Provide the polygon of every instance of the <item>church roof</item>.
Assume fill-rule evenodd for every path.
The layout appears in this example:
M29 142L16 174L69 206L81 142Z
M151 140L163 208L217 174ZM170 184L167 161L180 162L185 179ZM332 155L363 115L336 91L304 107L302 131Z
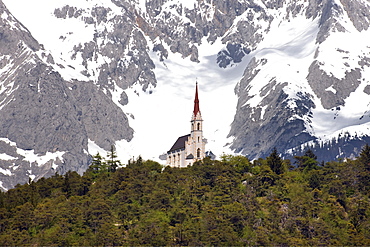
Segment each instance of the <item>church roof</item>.
M200 112L199 104L198 93L198 85L196 82L196 90L194 104L194 108L193 113L195 117L199 111Z
M176 150L183 149L185 148L185 142L189 139L187 138L191 135L189 133L188 135L182 136L177 139L177 140L168 152L169 153Z

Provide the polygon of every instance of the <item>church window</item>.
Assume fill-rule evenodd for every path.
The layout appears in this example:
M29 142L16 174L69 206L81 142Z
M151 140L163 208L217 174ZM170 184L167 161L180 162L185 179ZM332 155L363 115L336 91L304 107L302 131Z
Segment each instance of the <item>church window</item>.
M200 130L200 123L198 123L197 126L197 130Z
M198 144L200 141L200 137L198 137Z
M197 152L197 158L200 158L200 149L198 147Z

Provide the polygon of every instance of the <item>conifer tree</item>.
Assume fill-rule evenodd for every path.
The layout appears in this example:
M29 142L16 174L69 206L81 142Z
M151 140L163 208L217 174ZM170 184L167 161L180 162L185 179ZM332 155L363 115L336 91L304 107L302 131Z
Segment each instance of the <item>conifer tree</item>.
M370 171L370 147L367 143L362 149L360 155L358 159L365 167L366 169Z
M283 161L282 160L278 153L276 148L275 147L269 157L267 157L267 164L271 169L274 172L279 175L283 173L284 173Z
M115 150L115 146L113 145L111 145L111 147L110 151L109 151L107 156L108 158L107 162L108 166L108 171L113 172L115 172L117 168L120 164L120 161L116 159L117 157L116 151Z
M296 160L295 163L299 166L297 167L304 169L302 170L308 171L313 169L317 169L318 164L317 157L310 148L307 150L306 150L303 156L294 156L295 160Z
M103 159L99 153L99 151L94 157L93 155L93 160L91 166L90 166L93 171L98 171L102 169L102 166L104 162Z
M358 160L361 166L361 168L360 168L362 171L359 175L361 187L363 191L367 191L368 192L370 188L370 147L367 143L362 149L359 158L356 160Z
M306 151L304 155L305 156L306 156L312 159L317 160L317 157L311 149L310 149L306 150Z

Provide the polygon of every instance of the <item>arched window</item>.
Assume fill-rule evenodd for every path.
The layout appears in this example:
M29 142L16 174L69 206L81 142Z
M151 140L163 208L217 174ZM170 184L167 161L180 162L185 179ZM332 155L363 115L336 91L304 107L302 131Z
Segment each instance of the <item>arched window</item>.
M200 123L197 123L197 130L200 130Z
M199 147L197 150L197 158L200 158L200 152L201 152Z

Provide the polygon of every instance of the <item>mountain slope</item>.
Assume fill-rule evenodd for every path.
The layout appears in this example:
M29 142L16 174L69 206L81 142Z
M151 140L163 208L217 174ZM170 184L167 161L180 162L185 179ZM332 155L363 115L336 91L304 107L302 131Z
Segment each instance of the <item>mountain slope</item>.
M53 64L53 56L47 54L37 42L29 33L27 29L14 18L2 4L1 6L2 36L0 49L2 53L0 106L1 110L0 129L1 164L0 175L3 189L11 188L18 183L28 182L28 178L35 179L56 173L64 173L69 170L74 170L82 172L86 169L90 159L86 152L88 148L88 140L98 140L108 142L100 144L108 148L115 140L125 138L132 139L132 131L127 124L127 118L112 101L92 84L85 82L66 82L49 64Z
M366 43L370 34L367 30L369 21L368 3L360 1L326 1L313 12L320 14L308 19L310 6L302 9L301 16L305 16L303 23L299 21L299 15L288 23L284 20L274 19L280 26L277 30L285 34L280 40L273 35L273 42L264 46L263 41L247 71L248 72L240 82L237 88L237 92L239 96L238 109L230 134L236 137L232 145L235 150L254 157L266 156L273 146L278 147L279 151L299 152L305 146L309 146L320 154L320 158L331 159L342 157L355 157L359 147L369 140L369 96L368 85L369 65L368 61L369 47ZM359 16L356 12L360 9L364 10ZM265 41L268 43L268 34Z
M0 71L0 111L4 118L0 120L1 168L0 173L3 189L11 188L17 183L47 175L57 171L62 173L70 169L82 172L88 165L90 155L104 152L114 144L122 161L139 155L156 160L160 154L165 153L177 137L188 133L195 81L199 82L201 111L205 121L205 135L208 140L208 148L218 155L231 152L241 153L252 159L265 156L275 147L286 156L297 154L309 146L323 159L328 160L343 157L355 157L369 134L369 77L370 49L366 41L370 38L369 23L370 19L369 2L362 0L287 1L267 0L246 1L238 0L187 1L173 0L152 1L140 0L84 1L4 0L12 15L1 2L2 35L0 41L4 43L0 48L2 60ZM30 10L40 5L37 16ZM34 163L33 169L20 169Z

